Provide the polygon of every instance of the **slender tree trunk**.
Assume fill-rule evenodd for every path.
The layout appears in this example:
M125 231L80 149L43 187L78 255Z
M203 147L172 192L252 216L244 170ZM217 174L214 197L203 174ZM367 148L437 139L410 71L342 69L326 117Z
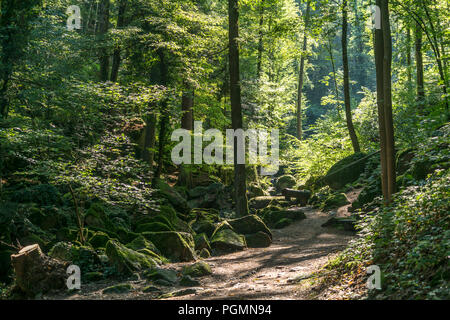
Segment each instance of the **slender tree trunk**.
M346 118L347 126L351 140L353 148L355 153L360 152L360 148L357 136L354 127L352 119L350 99L349 69L348 63L347 44L347 31L348 27L347 16L347 0L343 0L342 15L343 15L342 26L342 49L343 61L344 83L344 97Z
M419 111L422 112L423 110L423 102L425 97L424 86L424 73L423 64L422 41L422 31L420 26L416 25L415 36L415 48L416 70L416 78L417 96L417 100L419 103Z
M338 88L336 70L335 63L333 54L332 49L333 51L331 39L328 39L328 45L327 47L330 58L330 60L332 67L333 79L335 95L337 103L337 113L340 120L341 118L341 109L339 101L339 92Z
M389 6L389 0L381 0L381 10L382 22L384 55L383 62L383 85L384 93L383 97L384 101L384 109L386 137L386 144L385 142L386 151L387 187L387 202L388 204L392 202L392 196L396 191L396 178L395 155L394 127L393 123L392 104L391 79L392 49L392 43L390 27Z
M110 0L101 0L99 5L98 18L99 23L97 32L98 38L97 36L99 42L105 42L105 38L109 28L109 18L110 4ZM99 51L100 73L100 81L107 81L109 78L109 56L106 48L103 43Z
M238 0L228 0L229 8L228 14L229 16L229 45L230 89L230 95L232 114L232 126L234 130L241 129L243 128L242 110L241 103L240 77L239 72L239 49L237 40L239 36L238 21L239 16L238 7ZM248 214L248 205L246 191L246 179L245 164L237 164L237 141L235 138L234 143L234 186L236 209L237 216L243 216Z
M260 10L259 31L259 38L258 47L257 68L257 78L259 81L261 77L262 67L262 56L264 48L263 43L263 36L264 16L264 10L265 12L264 4L264 0L261 0L260 6Z
M302 98L303 88L304 76L305 62L305 58L307 47L307 31L309 26L310 10L310 1L308 1L306 11L304 23L305 28L303 37L302 54L300 62L299 79L298 85L297 106L297 138L302 141Z
M114 51L111 71L110 80L113 82L117 82L119 69L121 60L121 51L120 47L116 47ZM125 12L127 4L127 0L120 0L119 7L117 25L117 29L120 29L124 27L124 20Z
M153 111L146 117L145 138L144 143L143 160L149 163L151 172L153 170L154 152L155 143L156 137L156 128L157 122L156 115Z
M166 134L169 123L169 115L167 111L166 112L167 106L167 100L163 98L161 105L161 115L159 133L158 149L157 168L155 172L154 178L155 180L160 178L162 171L164 150ZM167 79L168 67L165 60L165 55L161 48L158 53L160 60L160 74L161 78L160 80L160 84L165 87L167 86Z
M407 72L408 84L408 88L411 88L412 84L412 73L411 68L412 64L411 49L411 30L408 26L407 31L407 51L406 55L407 61Z
M381 174L382 193L385 200L388 199L387 176L386 147L386 133L385 124L384 101L384 73L383 69L384 49L384 38L382 29L375 29L374 43L375 59L376 71L377 93L378 120L380 140L380 152ZM377 0L376 5L381 8L381 0Z
M193 128L194 119L193 115L194 97L194 92L191 90L186 90L182 96L182 102L181 106L182 112L181 127L192 132ZM193 188L193 182L191 166L190 165L182 164L180 167L179 184L185 186L189 188Z

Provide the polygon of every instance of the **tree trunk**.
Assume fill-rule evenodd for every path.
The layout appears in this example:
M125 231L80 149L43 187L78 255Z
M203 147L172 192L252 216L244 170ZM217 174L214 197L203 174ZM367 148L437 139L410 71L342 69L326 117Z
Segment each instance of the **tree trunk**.
M422 41L422 31L419 25L416 25L415 36L415 48L416 70L416 78L417 96L417 100L419 103L419 111L422 112L423 110L423 104L425 95L424 90L424 73L423 64Z
M154 175L154 181L160 178L162 172L163 162L163 156L165 143L166 133L169 122L169 115L167 111L166 112L167 106L167 101L164 97L161 106L161 114L159 136L158 149L158 153L157 168ZM167 79L168 67L165 60L165 55L161 48L158 53L160 60L160 85L167 87Z
M121 51L120 47L116 47L114 51L111 71L110 80L113 82L117 82L118 75L118 71L120 66L121 58L121 54L120 56ZM127 4L127 0L121 0L119 4L118 18L117 23L117 29L123 28L124 26L124 17Z
M412 80L412 74L411 67L412 63L411 50L411 30L408 26L407 31L407 51L406 55L407 61L407 74L408 84L408 88L411 88Z
M307 1L307 7L305 17L305 28L304 32L302 50L302 54L300 62L299 79L298 85L297 106L297 138L302 141L302 100L303 86L304 78L305 58L307 47L307 36L306 32L309 26L310 10L310 1Z
M261 0L260 6L260 10L259 31L259 38L258 47L257 68L257 78L259 81L261 77L262 67L262 56L264 47L263 46L263 35L264 15L265 8L264 5L264 0Z
M143 155L143 160L147 162L150 166L150 170L153 170L154 152L155 143L156 137L156 128L157 122L156 115L153 111L147 116L146 120L145 135Z
M239 71L239 51L237 39L239 35L238 28L238 20L239 16L238 7L238 0L228 0L229 8L228 14L229 16L229 51L230 95L232 114L232 128L235 130L243 128L242 110L241 103L240 78ZM246 179L245 164L237 164L237 142L234 138L234 186L236 209L237 216L244 216L248 214L248 205L246 191Z
M357 136L354 127L352 119L350 99L349 71L348 61L347 46L347 30L348 26L347 17L347 0L343 0L342 15L343 15L342 26L342 40L341 38L342 46L343 63L344 81L344 97L346 118L347 126L351 140L353 148L355 153L360 152L360 148Z
M28 295L33 296L40 292L44 293L52 289L63 289L66 284L66 268L69 263L64 262L45 256L42 252L38 244L35 244L22 248L18 253L11 256L11 263L15 271L16 277L16 284L22 291Z
M182 102L181 106L182 112L181 127L186 130L188 130L192 132L193 128L194 119L193 115L194 95L194 91L188 90L182 94ZM193 186L192 170L190 165L182 164L180 167L179 184L187 187L188 188L192 188Z
M101 0L99 7L98 16L98 21L99 21L97 33L97 40L100 42L105 42L105 38L109 28L109 18L110 4L110 0ZM109 78L109 58L110 58L108 54L107 49L103 43L100 46L99 54L100 70L100 81L107 81Z
M377 94L378 120L380 140L380 154L381 172L382 192L384 199L388 199L387 178L386 151L386 134L385 125L384 102L384 83L383 60L384 56L383 31L382 29L375 29L374 45L376 72ZM376 0L376 6L381 7L381 0Z
M385 148L386 146L386 159L387 181L387 198L386 200L389 205L392 201L392 196L396 191L395 149L394 132L392 109L391 75L392 51L392 43L389 16L389 0L381 0L381 10L383 37L383 50L384 55L383 62L383 85L384 93L383 97L384 101L384 114L386 137Z

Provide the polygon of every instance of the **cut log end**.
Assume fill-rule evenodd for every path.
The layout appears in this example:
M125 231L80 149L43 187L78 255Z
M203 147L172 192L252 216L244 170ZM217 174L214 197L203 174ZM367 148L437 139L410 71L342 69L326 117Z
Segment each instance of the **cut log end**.
M25 293L29 295L34 295L38 293L44 293L52 289L60 289L64 288L66 275L65 268L66 270L67 263L46 256L42 251L38 244L34 244L23 248L16 254L11 255L11 262L15 272L17 286Z

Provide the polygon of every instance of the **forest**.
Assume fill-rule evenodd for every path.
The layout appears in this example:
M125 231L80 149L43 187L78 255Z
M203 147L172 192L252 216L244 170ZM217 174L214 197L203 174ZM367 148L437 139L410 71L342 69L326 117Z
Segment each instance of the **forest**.
M446 0L19 0L0 0L0 300L117 300L229 300L450 300L450 159L449 86L450 42L450 2Z

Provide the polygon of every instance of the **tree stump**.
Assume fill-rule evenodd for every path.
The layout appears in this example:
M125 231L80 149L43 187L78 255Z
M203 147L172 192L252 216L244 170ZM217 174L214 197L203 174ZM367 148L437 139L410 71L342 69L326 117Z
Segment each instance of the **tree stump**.
M50 258L43 253L38 244L34 244L23 248L16 254L11 255L11 262L16 274L16 281L17 285L22 291L28 295L35 295L39 293L44 293L52 289L61 289L65 287L67 275L66 274L66 269L69 263Z

